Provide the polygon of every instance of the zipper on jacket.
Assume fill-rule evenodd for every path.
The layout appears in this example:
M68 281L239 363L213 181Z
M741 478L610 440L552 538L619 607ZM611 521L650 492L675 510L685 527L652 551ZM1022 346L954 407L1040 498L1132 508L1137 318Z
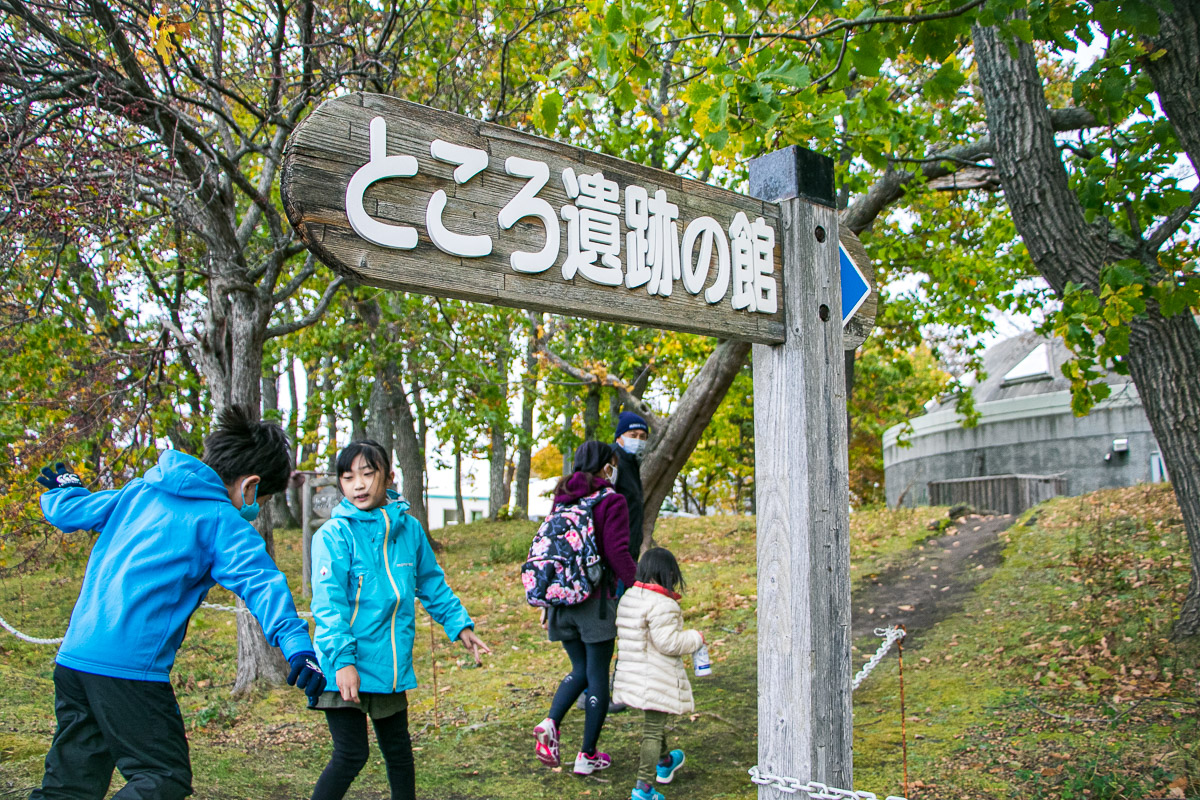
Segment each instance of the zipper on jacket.
M391 571L388 550L388 540L390 536L390 519L385 510L381 508L385 523L385 529L383 545L383 552L385 568L396 597L391 619L390 628L391 644L393 659L393 687L391 691L395 692L398 684L398 661L396 649L395 621L401 598L400 593Z
M356 593L353 613L349 624L352 626L358 614L363 582L363 577L361 574L358 578L358 584Z

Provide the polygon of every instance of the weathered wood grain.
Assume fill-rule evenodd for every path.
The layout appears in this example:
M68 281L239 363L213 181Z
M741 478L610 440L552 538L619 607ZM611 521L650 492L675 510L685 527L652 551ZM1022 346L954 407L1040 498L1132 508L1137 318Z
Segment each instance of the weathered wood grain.
M786 343L777 346L757 345L753 347L758 569L759 768L766 772L852 789L852 752L849 557L849 511L845 392L836 211L798 199L780 202L786 282L782 298L788 322ZM776 788L759 787L759 800L777 800L786 796ZM819 225L827 232L822 243L813 234Z
M500 230L497 213L527 182L504 172L504 162L511 156L543 161L550 166L550 182L537 194L557 212L570 203L560 176L568 166L580 174L601 170L622 189L621 261L626 259L624 188L630 185L666 190L668 201L679 205L679 240L691 220L710 215L727 231L737 211L744 212L751 221L761 216L776 232L773 274L781 294L783 277L777 206L675 175L513 130L384 96L358 93L328 101L299 125L287 142L281 181L284 203L290 221L316 256L336 271L373 285L456 298L767 343L783 341L785 313L763 314L732 309L732 286L718 304L708 304L702 295L717 279L715 252L704 289L694 296L676 279L670 297L650 296L645 288L603 287L578 275L565 281L560 270L567 253L567 224L560 216L561 245L553 267L537 275L514 272L509 259L514 251L540 252L546 241L542 222L527 217L508 230ZM389 249L360 238L346 217L345 192L352 175L370 159L370 123L378 115L387 120L386 155L417 158L417 176L381 180L368 187L363 199L364 210L381 222L415 228L419 239L414 250ZM450 255L435 247L426 228L426 212L430 197L441 188L449 195L442 219L448 229L464 235L490 235L494 249L488 256L469 259ZM454 165L432 159L429 143L436 138L485 151L490 159L486 169L462 185L454 183Z

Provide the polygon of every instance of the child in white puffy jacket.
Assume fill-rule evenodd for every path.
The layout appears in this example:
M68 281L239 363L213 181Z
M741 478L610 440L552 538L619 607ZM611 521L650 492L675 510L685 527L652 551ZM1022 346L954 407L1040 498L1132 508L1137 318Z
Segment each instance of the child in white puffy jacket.
M614 679L613 700L644 711L644 720L640 763L631 800L663 800L663 795L653 788L651 778L662 784L669 784L685 760L684 751L677 749L668 751L665 730L667 717L694 711L693 695L681 655L696 652L705 642L699 630L685 630L677 590L685 586L676 558L665 547L649 549L639 560L635 584L622 596L617 613L619 655Z

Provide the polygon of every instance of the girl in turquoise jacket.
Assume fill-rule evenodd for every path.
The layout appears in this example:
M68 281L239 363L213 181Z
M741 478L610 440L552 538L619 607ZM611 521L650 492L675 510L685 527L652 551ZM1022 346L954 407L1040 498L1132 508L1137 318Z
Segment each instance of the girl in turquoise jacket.
M313 800L340 800L368 759L367 718L371 719L384 760L393 800L411 800L416 797L411 739L409 735L406 691L417 686L412 664L412 649L415 636L415 598L442 627L450 639L461 641L477 662L489 649L475 634L473 621L448 585L421 526L407 513L408 504L387 488L395 480L385 450L376 442L365 440L353 443L339 454L336 467L344 499L314 536L312 546L314 641L321 668L336 680L337 691L325 691L313 705L325 712L333 741L333 755L314 788Z

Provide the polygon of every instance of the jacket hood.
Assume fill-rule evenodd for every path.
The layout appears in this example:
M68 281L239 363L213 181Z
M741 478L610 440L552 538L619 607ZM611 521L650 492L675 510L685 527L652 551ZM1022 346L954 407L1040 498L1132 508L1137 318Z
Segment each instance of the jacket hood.
M377 519L373 513L379 509L361 510L344 497L342 501L334 508L331 514L331 518L344 518L365 521L373 521ZM399 493L390 489L386 493L389 501L384 507L395 510L402 514L407 512L410 507L409 503L400 497Z
M229 502L228 490L216 472L210 467L195 457L176 450L167 450L162 453L157 464L145 473L144 478L145 482L159 490L178 497L197 499L219 500Z
M555 494L554 499L556 503L571 503L594 492L598 489L605 486L611 486L611 482L590 473L580 471L571 475L566 482Z

